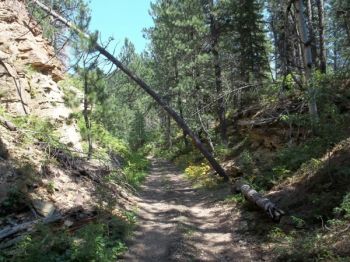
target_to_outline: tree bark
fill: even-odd
[[[303,54],[304,68],[307,80],[308,79],[310,79],[311,73],[311,69],[313,65],[313,62],[312,53],[309,35],[308,31],[305,17],[304,12],[304,7],[303,0],[296,0],[295,3],[297,20],[301,39],[303,47]]]
[[[181,117],[164,101],[162,97],[151,88],[147,83],[134,73],[126,67],[115,57],[104,48],[97,43],[93,42],[95,50],[99,52],[104,56],[122,71],[139,86],[157,102],[174,120],[184,131],[193,141],[196,147],[208,161],[212,167],[218,174],[221,177],[226,181],[228,181],[228,177],[224,170],[207,149],[203,145],[200,140]],[[88,39],[93,40],[91,36],[83,32],[75,25],[52,10],[48,7],[37,0],[31,0],[38,6],[49,14],[53,16],[76,33],[81,36]]]
[[[91,122],[89,118],[89,114],[88,109],[89,105],[88,96],[89,91],[88,88],[88,72],[85,66],[85,61],[84,64],[84,99],[83,106],[84,104],[83,114],[85,125],[86,129],[87,129],[88,149],[88,156],[87,154],[88,159],[91,159],[93,147],[92,146],[91,124]]]
[[[17,233],[26,230],[30,230],[36,225],[40,223],[47,224],[56,222],[62,220],[63,218],[62,216],[58,214],[59,215],[55,215],[42,219],[40,219],[33,221],[26,222],[22,224],[20,224],[10,228],[6,228],[0,231],[0,240],[4,239]]]
[[[306,85],[308,86],[309,98],[309,110],[311,122],[315,122],[318,121],[318,111],[317,107],[315,89],[310,86],[310,81],[312,74],[313,64],[313,60],[311,46],[305,18],[304,11],[304,7],[303,0],[296,0],[295,3],[296,13],[296,17],[298,24],[301,39],[302,43],[302,47],[304,66],[304,70],[306,81]]]
[[[181,93],[182,95],[181,90],[178,90],[177,97],[177,103],[180,115],[181,118],[184,119],[183,110],[182,98]],[[179,79],[178,72],[178,68],[176,58],[174,62],[175,76],[175,81],[176,85],[178,85]],[[186,132],[183,131],[183,138],[185,146],[187,147],[188,145],[187,135]]]
[[[325,18],[324,11],[324,0],[317,0],[318,16],[319,43],[320,47],[320,51],[319,57],[320,55],[320,69],[322,73],[326,73],[327,66],[326,59],[325,39],[324,32],[324,22]]]
[[[166,134],[165,135],[166,139],[166,143],[167,149],[170,149],[172,147],[171,132],[171,119],[169,115],[165,115],[166,127],[166,131],[165,129]]]
[[[241,181],[240,181],[236,183],[232,189],[233,193],[238,193],[240,192],[246,199],[265,211],[268,216],[275,222],[279,222],[281,218],[285,215],[285,212],[279,208],[272,201],[265,197],[264,197],[255,190],[253,189],[248,185]]]
[[[312,59],[313,59],[312,63],[315,64],[317,64],[316,60],[317,54],[316,45],[316,41],[315,32],[313,24],[314,19],[311,0],[307,0],[307,10],[308,24],[307,22],[308,28],[308,39],[310,46],[312,54]]]

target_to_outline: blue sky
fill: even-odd
[[[149,15],[148,11],[150,8],[150,4],[151,0],[91,0],[90,8],[92,17],[90,25],[90,30],[93,31],[98,30],[105,42],[109,37],[113,37],[115,39],[114,43],[117,43],[117,52],[123,44],[125,38],[128,38],[135,46],[137,52],[142,52],[145,48],[148,42],[143,38],[142,29],[144,28],[148,28],[153,25],[152,19]]]

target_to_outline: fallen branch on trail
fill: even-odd
[[[189,127],[183,119],[166,103],[163,98],[150,87],[147,83],[134,73],[126,67],[115,57],[103,47],[96,42],[96,38],[89,35],[81,30],[74,24],[69,21],[57,13],[49,7],[37,0],[32,0],[36,5],[69,28],[78,35],[82,37],[91,41],[95,50],[99,52],[118,68],[123,72],[141,88],[157,102],[169,115],[178,125],[193,141],[196,147],[208,161],[210,164],[220,177],[221,177],[226,181],[228,181],[228,177],[224,170],[202,143],[198,137]]]
[[[249,201],[253,203],[259,207],[259,208],[263,209],[272,220],[276,222],[279,222],[281,218],[285,215],[284,211],[277,207],[277,205],[267,198],[262,196],[262,195],[248,185],[242,181],[238,181],[234,186],[232,191],[234,192],[232,193],[240,193]]]

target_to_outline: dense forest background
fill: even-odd
[[[277,246],[278,258],[301,262],[305,257],[331,261],[349,256],[346,239],[349,233],[350,201],[349,185],[350,179],[350,144],[348,138],[350,129],[350,2],[338,0],[292,0],[288,1],[232,0],[155,0],[149,8],[154,22],[154,27],[144,29],[144,35],[149,41],[148,47],[141,54],[136,52],[133,44],[126,38],[119,54],[113,54],[126,66],[147,82],[162,98],[189,126],[205,146],[224,167],[231,182],[242,179],[260,192],[267,194],[288,213],[289,220],[277,226],[265,220],[249,223],[251,234],[261,236],[262,243],[274,242]],[[50,40],[56,54],[65,64],[66,75],[62,83],[66,105],[73,110],[72,121],[77,121],[84,142],[83,149],[88,159],[108,155],[110,149],[121,152],[121,162],[128,162],[127,182],[136,188],[143,181],[145,174],[145,154],[169,159],[185,170],[186,176],[199,188],[220,188],[220,178],[216,177],[209,164],[196,149],[192,140],[157,103],[119,69],[94,49],[102,32],[89,32],[90,11],[88,3],[82,0],[43,0],[42,2],[93,37],[87,40],[71,31],[29,0],[27,6],[29,12],[42,27],[46,38]],[[248,209],[241,196],[233,195],[226,199],[244,210]],[[99,44],[113,53],[114,39]],[[78,90],[71,90],[71,84]]]
[[[119,58],[154,88],[209,145],[214,152],[214,146],[227,146],[235,140],[229,129],[238,113],[258,104],[262,106],[280,101],[300,101],[299,109],[300,115],[287,106],[265,121],[281,120],[292,126],[298,121],[298,125],[303,122],[303,127],[311,130],[312,135],[320,135],[325,127],[323,123],[335,120],[329,114],[336,111],[326,93],[327,84],[336,82],[336,87],[342,84],[340,80],[345,79],[348,70],[349,40],[349,6],[343,1],[310,1],[277,2],[271,1],[157,1],[151,5],[150,13],[154,21],[154,27],[144,29],[144,36],[150,40],[149,48],[141,54],[137,54],[132,43],[126,39]],[[87,75],[86,103],[95,105],[95,109],[89,111],[92,122],[96,119],[112,133],[132,142],[135,148],[140,148],[155,137],[161,138],[158,142],[167,150],[174,144],[178,147],[184,147],[189,144],[184,133],[181,140],[179,131],[166,113],[158,109],[153,101],[134,85],[118,69],[110,68],[89,49],[89,44],[76,41],[63,26],[55,24],[39,10],[32,10],[44,27],[47,37],[51,39],[58,54],[64,57],[71,56],[65,47],[70,40],[75,50],[75,64],[69,67],[67,59],[67,69],[76,69],[72,77]],[[81,28],[87,30],[89,18],[88,5],[80,1],[69,1],[51,4],[55,10],[76,22]],[[104,45],[113,48],[113,41]],[[297,142],[292,136],[289,143]],[[306,106],[310,116],[304,112]]]

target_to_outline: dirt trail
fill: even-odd
[[[123,259],[123,261],[209,261],[260,261],[254,255],[248,244],[237,231],[239,221],[237,211],[219,201],[223,196],[228,194],[228,189],[223,189],[213,192],[204,192],[200,190],[193,189],[190,184],[174,166],[167,161],[157,160],[152,160],[151,170],[140,196],[138,208],[139,225],[131,242],[129,250]]]

